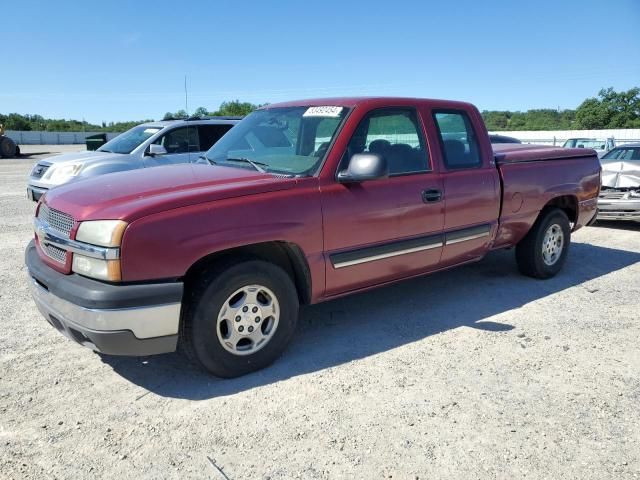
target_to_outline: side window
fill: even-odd
[[[199,151],[206,151],[210,149],[233,125],[215,124],[210,125],[202,125],[198,126],[200,146]]]
[[[426,146],[421,127],[415,109],[393,108],[391,109],[382,109],[371,112],[360,122],[348,146],[346,158],[354,154],[366,152],[381,154],[387,161],[390,175],[398,175],[428,171],[428,162]]]
[[[173,129],[172,130],[154,142],[154,143],[163,145],[169,154],[196,152],[200,151],[200,148],[198,134],[198,129],[194,126]]]
[[[466,113],[449,111],[441,112],[435,111],[434,116],[435,122],[438,130],[443,151],[444,161],[447,168],[452,169],[473,168],[481,166],[481,162],[480,152],[476,136],[470,121]]]

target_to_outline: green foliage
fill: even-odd
[[[497,111],[483,111],[482,114],[489,131],[522,130],[556,130],[579,129],[630,128],[640,128],[640,88],[636,87],[626,91],[616,92],[613,88],[601,89],[596,97],[587,99],[575,110],[533,109],[525,112]],[[79,131],[98,131],[121,132],[141,123],[153,121],[147,120],[120,122],[103,122],[99,126],[85,121],[61,119],[48,119],[38,115],[11,113],[0,115],[0,123],[8,130]],[[236,100],[223,102],[216,111],[210,111],[204,107],[198,107],[193,114],[197,116],[245,116],[263,105],[256,105],[249,102],[243,102]],[[174,113],[167,112],[162,119],[179,118],[187,118],[187,112],[181,109]],[[407,126],[398,124],[398,133],[403,133]]]
[[[640,88],[636,87],[627,91],[617,92],[612,88],[600,90],[597,98],[588,98],[575,110],[536,109],[523,112],[495,111],[483,111],[482,114],[488,129],[492,131],[519,130],[557,130],[580,129],[633,128],[640,128]]]
[[[578,108],[576,112],[576,123],[578,128],[587,129],[614,128],[640,128],[640,88],[636,87],[627,91],[617,92],[612,88],[603,89],[598,93],[598,97],[586,99]]]
[[[140,123],[152,121],[153,120],[146,120],[122,122],[102,122],[100,126],[84,121],[60,119],[47,119],[39,115],[22,115],[15,113],[11,113],[7,115],[0,114],[0,124],[3,124],[6,130],[31,131],[54,131],[58,132],[75,131],[96,131],[119,132],[124,131]]]
[[[524,112],[496,111],[483,111],[482,114],[488,130],[493,131],[520,130],[564,130],[574,128],[575,110],[566,110],[560,111],[552,109],[534,109]]]
[[[257,105],[247,102],[241,102],[237,100],[222,102],[217,111],[210,111],[205,107],[198,107],[191,115],[200,117],[213,116],[245,116],[252,112],[258,108],[268,104]],[[163,120],[186,118],[188,117],[185,110],[179,110],[174,113],[168,112],[165,114]]]
[[[240,102],[238,99],[233,101],[223,102],[220,106],[218,110],[212,113],[213,116],[245,116],[252,112],[256,109],[263,105],[257,105],[247,102]]]

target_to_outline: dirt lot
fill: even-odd
[[[103,358],[66,340],[43,320],[29,297],[22,250],[31,237],[31,216],[34,206],[25,199],[25,179],[37,155],[19,160],[0,160],[0,318],[0,478],[134,478],[284,479],[569,478],[640,478],[640,225],[606,224],[576,232],[568,263],[560,276],[544,282],[518,275],[511,251],[497,252],[474,265],[304,309],[295,342],[275,366],[237,380],[218,380],[191,368],[178,354],[145,358]]]

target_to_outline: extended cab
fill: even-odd
[[[208,164],[188,164],[108,175],[51,190],[40,200],[35,217],[35,237],[25,252],[34,301],[49,323],[73,340],[105,354],[146,355],[174,351],[179,342],[190,357],[214,374],[230,378],[267,366],[283,351],[295,330],[299,305],[313,303],[479,260],[491,250],[514,247],[521,273],[537,278],[549,278],[559,272],[568,254],[571,232],[589,223],[595,215],[600,182],[600,165],[594,150],[517,145],[492,146],[479,112],[472,104],[450,101],[397,98],[340,98],[283,103],[262,108],[242,120],[205,154]]]

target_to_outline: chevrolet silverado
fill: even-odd
[[[151,355],[182,349],[190,358],[216,376],[235,377],[267,366],[281,354],[294,333],[300,304],[311,304],[479,260],[492,250],[515,247],[515,257],[521,273],[539,279],[555,276],[566,261],[572,232],[594,220],[600,184],[600,164],[594,150],[510,144],[492,146],[479,111],[470,103],[408,98],[334,98],[267,105],[251,114],[229,131],[203,156],[206,163],[177,165],[105,175],[48,191],[39,202],[34,220],[35,234],[25,253],[33,299],[47,322],[71,339],[106,355]]]

